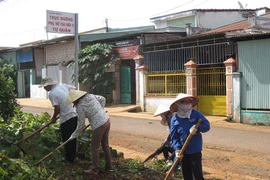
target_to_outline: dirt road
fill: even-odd
[[[205,173],[205,179],[212,178],[225,180],[229,179],[234,180],[270,180],[270,147],[269,143],[270,135],[270,127],[251,126],[247,125],[230,123],[219,123],[211,123],[211,130],[203,135],[204,140],[203,159],[203,169]],[[167,136],[168,132],[165,126],[160,125],[159,121],[153,120],[148,120],[141,118],[134,118],[111,116],[111,121],[112,123],[110,135],[110,145],[115,149],[124,153],[125,158],[133,158],[138,156],[143,160],[150,154],[156,150]],[[23,111],[37,113],[43,112],[45,109],[29,108],[25,107]],[[50,110],[45,110],[50,113]],[[159,158],[163,158],[161,155]]]
[[[269,127],[257,127],[258,131],[254,131],[254,127],[246,125],[240,129],[212,126],[210,131],[202,135],[204,139],[203,160],[203,168],[206,178],[211,178],[241,180],[270,179],[270,148],[269,143],[270,135],[270,131]],[[158,121],[144,120],[129,118],[118,117],[112,116],[112,124],[110,138],[110,144],[119,151],[124,152],[126,158],[133,158],[138,156],[143,160],[149,155],[157,149],[168,134],[166,127],[161,125]],[[159,158],[163,158],[161,155]]]

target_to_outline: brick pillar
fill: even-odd
[[[233,115],[233,93],[232,89],[233,85],[233,72],[235,72],[236,66],[236,61],[232,58],[230,58],[225,61],[224,62],[224,63],[226,67],[226,98],[227,116],[228,118],[232,119]]]
[[[141,109],[144,113],[145,109],[145,103],[146,87],[146,76],[148,71],[148,67],[144,64],[135,69],[138,71],[139,75],[139,83],[140,81],[139,88],[140,95],[139,100],[139,104],[141,108]]]
[[[197,65],[194,61],[190,60],[188,62],[183,65],[186,67],[186,88],[187,94],[192,95],[196,97],[197,95],[197,82],[196,73]]]
[[[136,90],[136,104],[140,104],[140,76],[139,72],[137,68],[143,65],[144,61],[144,57],[140,55],[136,56],[135,58],[133,58],[135,62],[135,70],[136,70],[135,74]]]

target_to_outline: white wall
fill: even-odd
[[[240,99],[241,91],[241,73],[237,72],[236,72],[234,73],[233,74],[233,84],[232,88],[233,94],[233,121],[239,123],[241,123],[241,97]]]
[[[226,11],[224,12],[198,12],[198,16],[199,18],[197,22],[198,23],[198,27],[203,28],[216,28],[222,26],[223,26],[236,22],[243,20],[245,20],[247,19],[243,17],[241,13],[242,13],[241,11],[235,12]]]
[[[172,103],[175,98],[175,97],[170,98],[168,97],[145,97],[145,111],[150,112],[155,112],[159,105],[160,104],[165,105],[163,106],[167,106],[169,107],[171,103]]]
[[[47,97],[47,93],[45,89],[43,88],[39,88],[38,86],[40,85],[31,85],[30,88],[31,95],[29,96],[32,98],[41,98],[46,99]]]
[[[157,21],[159,22],[155,22],[155,28],[157,29],[164,28],[168,27],[167,21]]]
[[[62,66],[62,83],[63,83],[75,86],[75,82],[72,82],[72,78],[71,77],[73,73],[74,75],[74,68]]]

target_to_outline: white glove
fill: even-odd
[[[190,134],[195,135],[197,131],[197,127],[196,129],[194,124],[190,129],[190,131],[189,129]]]
[[[175,156],[180,159],[182,159],[183,155],[180,155],[180,150],[176,150],[178,151],[175,151]]]
[[[72,139],[77,138],[77,134],[76,133],[72,133],[72,134],[69,139]]]

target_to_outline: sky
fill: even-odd
[[[150,18],[192,9],[239,9],[239,5],[237,0],[169,0],[162,1],[154,0],[136,0],[132,1],[122,0],[0,0],[0,46],[5,47],[18,47],[19,45],[35,41],[51,39],[55,37],[63,36],[63,34],[51,33],[46,33],[45,29],[46,23],[46,10],[74,13],[78,13],[78,20],[79,32],[82,32],[100,28],[106,26],[105,19],[108,19],[108,26],[111,28],[124,28],[140,26],[153,25],[150,21]],[[249,9],[264,7],[270,7],[270,0],[239,0],[244,8]]]

